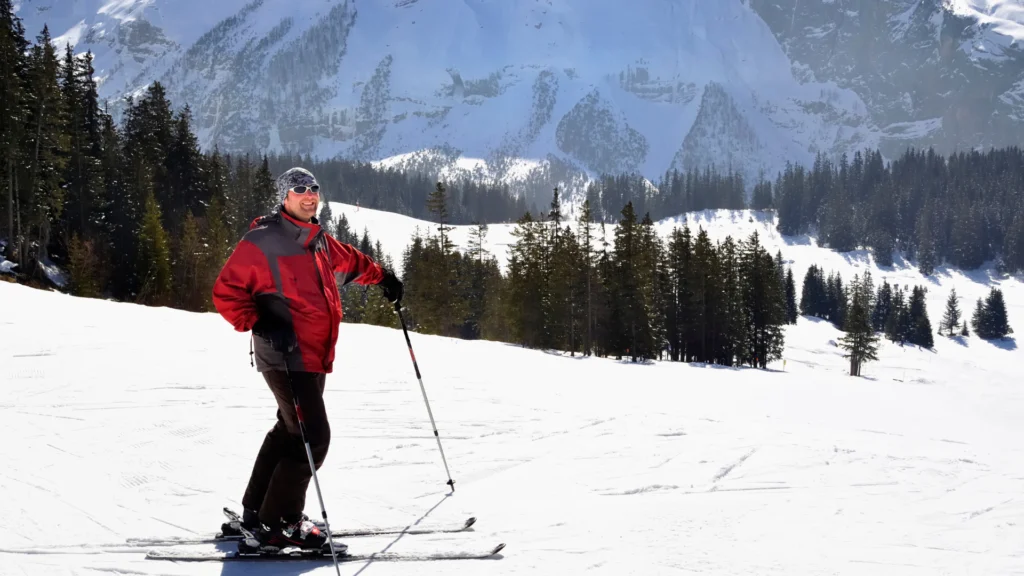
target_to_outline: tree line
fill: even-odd
[[[850,374],[859,377],[863,363],[876,359],[880,335],[901,346],[909,344],[931,349],[934,345],[933,331],[925,301],[927,287],[915,285],[907,290],[885,281],[875,290],[871,272],[866,270],[863,276],[856,274],[845,287],[841,274],[832,272],[826,277],[822,268],[812,264],[805,274],[800,302],[800,313],[809,317],[816,317],[827,321],[845,333],[838,343],[850,360]],[[989,340],[1002,338],[1013,333],[1007,321],[1007,313],[1001,290],[993,286],[985,299],[979,298],[971,323],[978,337]],[[949,295],[944,315],[936,333],[968,337],[970,333],[959,307],[959,299],[954,288]]]
[[[499,340],[532,347],[636,361],[655,359],[764,367],[781,357],[784,345],[783,325],[797,322],[796,292],[791,270],[784,266],[780,252],[773,257],[762,245],[757,233],[738,241],[730,237],[714,243],[703,228],[695,234],[686,226],[675,229],[666,243],[658,236],[649,213],[640,218],[628,201],[611,231],[605,222],[595,222],[587,201],[574,222],[565,220],[559,192],[555,188],[549,212],[535,216],[528,211],[516,223],[506,273],[502,273],[494,256],[486,250],[487,225],[476,225],[469,250],[457,251],[450,240],[445,185],[437,183],[429,201],[437,226],[414,236],[402,255],[410,324],[423,332],[455,337]]]
[[[862,247],[869,248],[880,266],[892,266],[894,253],[917,261],[920,272],[929,276],[939,264],[948,263],[960,269],[975,269],[993,259],[1001,272],[1015,273],[1024,270],[1024,149],[1012,148],[962,152],[943,157],[931,151],[909,150],[887,165],[878,151],[856,152],[850,160],[845,154],[837,163],[819,154],[811,168],[789,164],[773,184],[762,183],[762,194],[755,194],[753,208],[773,207],[777,210],[779,232],[789,235],[815,233],[822,245],[843,252]]]
[[[887,164],[878,150],[864,150],[832,160],[820,152],[810,167],[790,162],[773,180],[764,174],[754,183],[748,201],[742,176],[734,171],[720,172],[713,167],[666,172],[655,185],[638,174],[604,175],[589,185],[586,194],[598,220],[613,221],[617,208],[631,201],[639,214],[648,210],[655,220],[697,210],[746,208],[777,211],[779,233],[792,236],[807,234],[816,235],[821,245],[842,253],[861,248],[869,249],[880,266],[892,266],[897,254],[916,262],[922,274],[931,275],[937,266],[948,264],[960,269],[975,269],[992,260],[1001,273],[1024,272],[1024,148],[1010,147],[982,152],[974,150],[942,156],[931,150],[909,149]]]
[[[613,222],[617,220],[620,210],[628,203],[632,203],[636,214],[649,214],[655,221],[689,212],[711,209],[747,209],[745,182],[741,174],[733,170],[723,173],[712,166],[698,170],[690,169],[680,172],[677,168],[666,172],[655,185],[639,174],[602,175],[587,186],[585,195],[590,204],[594,220],[600,222]]]

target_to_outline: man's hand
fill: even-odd
[[[253,334],[259,336],[268,340],[274,350],[284,353],[290,353],[297,345],[296,335],[293,327],[272,319],[274,317],[266,316],[259,318],[252,328]]]
[[[382,280],[378,283],[382,290],[384,297],[392,303],[396,303],[400,302],[403,295],[404,289],[403,283],[396,277],[392,271],[385,269]]]

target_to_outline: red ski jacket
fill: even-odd
[[[213,286],[213,303],[220,314],[239,332],[249,331],[261,316],[270,315],[281,324],[293,327],[298,345],[292,353],[286,355],[273,350],[268,340],[254,335],[253,340],[258,371],[283,370],[332,373],[339,325],[343,316],[338,288],[350,282],[366,285],[379,283],[384,276],[380,265],[350,245],[342,243],[324,232],[315,218],[309,223],[293,219],[280,206],[276,213],[255,219],[222,268]]]

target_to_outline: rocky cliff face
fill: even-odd
[[[1020,145],[1024,116],[1024,62],[1021,26],[1012,20],[992,16],[1000,13],[998,6],[1015,2],[928,0],[751,0],[751,7],[763,18],[793,63],[794,73],[800,81],[833,82],[858,94],[868,108],[871,121],[881,131],[883,150],[893,156],[907,147],[934,147],[942,152],[992,146]]]

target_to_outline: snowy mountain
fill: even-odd
[[[909,145],[940,144],[944,148],[1015,142],[1024,104],[1024,79],[1018,43],[1022,17],[1019,2],[988,0],[883,0],[850,6],[848,1],[799,0],[528,0],[322,0],[310,3],[278,0],[21,0],[18,12],[33,35],[47,22],[56,41],[94,52],[102,95],[115,103],[157,79],[166,85],[173,104],[191,106],[203,146],[226,150],[275,149],[324,156],[335,155],[527,183],[544,201],[553,183],[578,188],[580,175],[637,170],[653,180],[670,168],[717,166],[742,169],[752,181],[762,167],[772,175],[788,160],[810,164],[816,152],[839,153],[879,145],[894,153]]]
[[[882,150],[894,156],[909,146],[920,148],[933,146],[942,153],[984,146],[1019,146],[1024,119],[1024,4],[1019,0],[892,0],[854,3],[839,1],[751,0],[751,6],[768,24],[793,63],[795,74],[803,81],[831,81],[858,94],[867,105],[871,124],[881,131]]]
[[[333,442],[318,476],[332,528],[407,525],[479,518],[471,533],[347,538],[350,551],[405,553],[475,549],[506,542],[500,560],[403,563],[359,562],[342,565],[343,574],[617,575],[622,574],[850,575],[1013,574],[1024,572],[1024,484],[1022,350],[1013,343],[936,336],[934,352],[883,342],[878,361],[865,364],[862,378],[849,378],[835,328],[804,317],[786,329],[786,357],[766,371],[665,363],[638,365],[607,359],[575,358],[498,343],[410,335],[456,490],[452,495],[401,330],[343,323],[340,330],[336,372],[328,377],[325,398]],[[144,559],[151,546],[125,546],[129,537],[192,537],[219,529],[223,505],[237,508],[258,447],[275,419],[276,404],[249,361],[249,334],[237,333],[218,315],[89,300],[0,281],[0,360],[4,385],[0,425],[6,436],[0,484],[0,574],[266,575],[335,574],[329,562],[263,564],[177,563]],[[812,238],[767,236],[772,228],[744,211],[688,214],[692,226],[703,225],[713,239],[760,230],[798,271],[814,261],[847,277],[868,268],[892,281],[926,284],[933,326],[951,287],[968,303],[995,284],[1005,291],[1011,326],[1024,326],[1024,284],[978,271],[968,275],[943,269],[927,280],[910,267],[878,269],[864,253],[838,254],[815,246]],[[399,243],[398,231],[426,223],[336,204],[331,208],[387,245]],[[319,518],[315,487],[307,492],[307,513]],[[179,550],[230,549],[227,544],[173,547]]]

